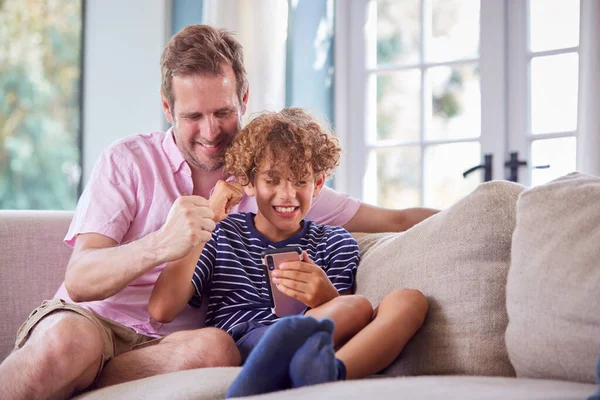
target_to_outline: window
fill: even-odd
[[[513,152],[519,161],[531,160],[516,176],[521,183],[535,185],[575,170],[577,118],[579,1],[521,0],[488,1],[470,0],[359,0],[350,3],[338,2],[336,8],[336,121],[346,155],[338,175],[339,189],[377,205],[396,208],[419,206],[445,208],[473,190],[484,178],[483,168],[463,178],[463,172],[481,164],[488,154],[492,179],[509,179],[510,171],[504,166]]]
[[[0,209],[74,209],[78,198],[81,171],[80,140],[82,17],[82,1],[23,0],[19,1],[0,1],[0,117]]]

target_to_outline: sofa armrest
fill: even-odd
[[[32,310],[40,304],[42,300],[52,298],[54,294],[64,279],[65,270],[72,249],[63,243],[63,238],[66,233],[73,215],[71,211],[16,211],[0,210],[0,304],[2,308],[2,317],[0,321],[0,362],[12,351],[17,330]]]

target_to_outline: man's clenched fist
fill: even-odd
[[[181,196],[173,204],[169,212],[165,223],[158,232],[159,240],[163,262],[171,261],[179,259],[185,256],[196,246],[202,242],[206,242],[210,240],[212,231],[215,227],[214,214],[212,210],[209,206],[208,200],[200,196]]]

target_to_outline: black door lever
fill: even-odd
[[[493,155],[491,154],[485,154],[484,156],[484,160],[483,164],[473,167],[463,172],[463,177],[465,178],[470,174],[475,171],[481,168],[485,169],[484,170],[484,182],[488,182],[492,180],[492,161]]]

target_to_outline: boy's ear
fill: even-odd
[[[317,196],[320,192],[322,188],[324,185],[326,177],[325,178],[325,173],[320,173],[318,177],[316,177],[314,185],[315,185],[315,188],[313,194],[313,198]]]
[[[247,196],[252,197],[254,197],[256,193],[256,191],[254,185],[251,183],[246,184],[248,185],[243,186],[245,192]]]

